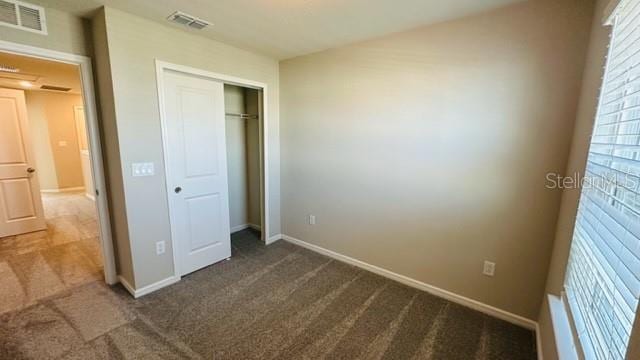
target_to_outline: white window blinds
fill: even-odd
[[[622,0],[613,16],[613,28],[601,94],[586,167],[586,182],[583,187],[575,226],[565,286],[570,309],[575,323],[579,339],[587,359],[624,359],[633,322],[636,315],[640,290],[640,0]]]

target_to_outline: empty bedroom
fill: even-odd
[[[640,0],[398,0],[394,1],[276,0],[197,1],[159,0],[0,0],[0,359],[335,359],[638,360],[640,351]]]

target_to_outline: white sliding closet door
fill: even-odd
[[[164,132],[166,157],[167,161],[166,170],[171,222],[172,237],[178,259],[178,274],[184,275],[231,256],[225,126],[225,116],[223,83],[216,81],[169,71],[163,73],[164,87]]]

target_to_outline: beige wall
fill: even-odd
[[[89,39],[85,30],[86,25],[84,20],[68,13],[54,9],[45,7],[46,15],[48,35],[44,35],[11,28],[0,25],[0,40],[8,41],[38,47],[75,54],[86,55],[91,53],[90,46],[87,42]]]
[[[40,187],[44,190],[56,190],[68,188],[83,187],[84,185],[76,127],[75,122],[74,106],[82,106],[83,102],[81,95],[66,94],[38,91],[26,91],[26,100],[33,146],[38,169]],[[49,139],[44,138],[45,132]]]
[[[104,163],[106,174],[106,180],[108,191],[109,207],[116,266],[118,275],[132,286],[136,287],[136,280],[134,274],[134,266],[129,234],[126,204],[124,193],[123,171],[120,156],[120,149],[117,125],[115,117],[114,92],[112,83],[111,66],[104,9],[101,9],[91,21],[94,47],[94,54],[96,90],[96,95],[100,110],[101,129]]]
[[[25,92],[25,98],[29,122],[29,131],[31,135],[31,142],[35,158],[35,162],[39,184],[41,189],[58,189],[58,184],[55,166],[50,139],[47,120],[44,107],[44,102],[30,96],[31,92]]]
[[[582,0],[553,1],[543,0],[525,2],[487,13],[284,61],[280,66],[282,97],[282,213],[283,233],[531,319],[537,319],[543,292],[561,193],[544,189],[546,172],[564,172],[570,144],[592,12],[591,2]],[[497,262],[495,278],[481,275],[484,259]],[[317,215],[317,225],[308,225],[307,213]]]
[[[162,152],[162,141],[157,96],[155,65],[153,60],[157,59],[210,71],[266,83],[268,87],[269,97],[267,102],[269,119],[268,129],[270,141],[269,153],[271,157],[268,165],[270,174],[270,235],[280,233],[279,176],[278,63],[274,60],[143,19],[111,8],[107,8],[97,17],[103,17],[106,28],[106,37],[113,88],[112,98],[109,94],[99,97],[103,106],[113,99],[115,117],[104,116],[104,121],[114,123],[104,125],[117,132],[118,148],[124,195],[119,201],[125,205],[128,228],[127,237],[131,247],[131,256],[135,277],[135,286],[139,288],[172,276],[174,271],[170,238],[169,219]],[[157,176],[134,178],[130,174],[131,163],[139,161],[155,162]],[[162,255],[155,255],[155,242],[164,240],[167,244],[167,252]],[[108,80],[106,75],[98,78],[101,83]]]

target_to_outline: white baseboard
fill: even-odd
[[[135,288],[130,284],[129,284],[127,280],[122,277],[123,276],[118,275],[118,279],[119,281],[128,292],[135,298]]]
[[[85,189],[85,187],[70,187],[68,188],[48,189],[41,189],[40,191],[43,193],[58,193],[71,192],[75,192],[84,191]]]
[[[248,223],[244,224],[243,224],[235,226],[230,229],[232,234],[233,233],[249,228],[250,228],[260,232],[261,228],[259,225]]]
[[[89,200],[94,201],[95,201],[95,196],[88,193],[85,193],[85,198],[86,196]]]
[[[532,330],[536,331],[537,322],[492,306],[434,286],[422,282],[367,263],[356,259],[286,235],[282,233],[281,238],[292,243],[335,259],[361,268],[412,287],[416,288],[450,301],[481,312],[494,317],[526,328]]]
[[[164,287],[168,286],[177,282],[180,280],[180,276],[172,276],[168,278],[161,280],[157,282],[143,287],[139,289],[136,289],[130,284],[121,276],[118,276],[118,279],[123,286],[134,298],[138,298],[145,295]]]
[[[266,241],[266,245],[268,245],[278,240],[284,239],[284,235],[282,234],[276,234],[276,235],[269,237],[268,237]]]
[[[244,230],[245,229],[249,228],[249,224],[243,224],[239,225],[236,226],[232,227],[231,228],[230,230],[232,234],[233,233]]]

